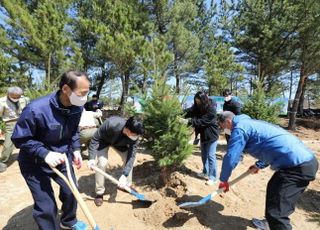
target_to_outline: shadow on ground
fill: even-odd
[[[225,208],[222,205],[213,201],[209,201],[204,205],[187,209],[181,209],[181,211],[174,214],[174,215],[162,224],[166,228],[182,227],[184,224],[192,218],[197,218],[197,219],[201,225],[208,227],[215,230],[226,230],[224,229],[233,230],[246,230],[248,225],[249,226],[253,227],[250,220],[241,217],[233,216],[225,216],[219,213]],[[179,204],[186,202],[191,202],[200,200],[203,197],[197,196],[189,196],[185,195],[175,200]]]
[[[300,198],[297,204],[297,207],[303,209],[311,214],[309,215],[308,221],[312,222],[316,222],[320,227],[320,191],[312,190],[313,189],[309,189],[303,193]]]
[[[92,174],[85,176],[81,176],[78,180],[79,192],[85,194],[90,197],[95,197],[95,174],[93,171]],[[108,203],[109,202],[115,202],[115,199],[117,195],[118,189],[117,191],[117,186],[107,179],[105,179],[105,194],[109,195]],[[107,173],[117,179],[121,176],[122,167],[114,167],[107,171]]]
[[[22,230],[20,229],[27,230],[33,230],[38,229],[38,228],[32,216],[33,205],[31,205],[27,207],[18,212],[11,217],[8,221],[6,226],[4,226],[3,230]]]

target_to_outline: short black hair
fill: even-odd
[[[97,97],[96,93],[95,95],[94,93],[92,96],[93,99],[93,97]]]
[[[131,117],[126,121],[125,128],[128,128],[130,131],[139,135],[143,135],[145,130],[144,131],[144,127],[142,121],[136,117],[133,116]]]
[[[62,88],[65,84],[68,85],[73,91],[76,87],[76,81],[78,77],[80,77],[85,76],[89,81],[88,76],[86,73],[76,70],[69,70],[62,74],[61,79],[59,84],[59,88],[62,89]]]
[[[231,95],[232,95],[232,93],[230,89],[226,89],[222,91],[224,92],[221,94],[225,97]]]

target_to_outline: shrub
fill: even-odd
[[[252,118],[262,120],[273,123],[277,123],[278,117],[280,113],[282,105],[279,103],[272,104],[270,100],[266,99],[266,97],[262,87],[260,84],[257,84],[257,87],[253,94],[251,98],[247,100],[242,109],[242,113],[249,115]]]

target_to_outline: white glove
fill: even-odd
[[[80,169],[82,165],[82,159],[81,152],[78,150],[77,150],[73,152],[73,159],[74,165],[78,168],[76,169]]]
[[[185,119],[179,116],[178,119],[179,122],[183,124],[187,125],[189,121],[188,119]]]
[[[96,160],[94,159],[90,159],[92,160],[88,160],[87,167],[91,170],[93,170],[92,166],[94,166],[95,168],[96,164]]]
[[[65,159],[63,154],[62,153],[50,151],[45,158],[46,159],[44,159],[47,164],[51,167],[55,167],[60,164],[64,162]]]
[[[228,135],[231,135],[231,130],[229,129],[224,129],[224,133]]]
[[[101,118],[102,116],[102,111],[99,109],[98,108],[94,114],[94,117],[97,118]]]
[[[127,186],[128,181],[126,176],[125,175],[121,175],[120,179],[119,177],[119,182],[118,186],[121,188],[125,188],[123,187]]]

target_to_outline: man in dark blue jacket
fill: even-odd
[[[78,131],[78,126],[83,108],[83,106],[86,102],[90,84],[86,74],[78,71],[68,71],[62,75],[59,86],[60,90],[53,94],[42,97],[31,102],[23,111],[16,125],[12,136],[12,140],[16,147],[20,149],[18,160],[21,172],[32,194],[34,201],[33,216],[40,230],[77,229],[85,229],[85,224],[76,218],[77,203],[72,193],[64,181],[53,172],[51,168],[55,167],[66,175],[66,166],[64,162],[63,152],[67,155],[69,162],[73,162],[78,168],[81,167],[82,161],[80,151],[80,143]],[[59,197],[62,203],[61,212],[62,210],[60,227],[57,221],[57,207],[50,179],[54,179],[56,183],[60,185],[60,193]],[[75,180],[74,173],[72,169],[72,175]]]
[[[101,110],[103,106],[103,102],[98,101],[98,98],[96,94],[94,94],[93,96],[92,94],[92,98],[91,101],[87,102],[84,106],[87,112],[88,111],[92,111],[96,112],[97,110]]]
[[[223,111],[230,111],[236,115],[240,115],[241,113],[241,104],[237,101],[236,100],[232,95],[232,94],[231,90],[227,89],[225,89],[222,94],[224,98]],[[228,142],[230,138],[230,130],[226,130],[228,129],[224,130],[225,134],[225,135],[226,140],[228,144]]]
[[[252,119],[246,115],[235,116],[231,111],[225,111],[218,118],[219,124],[222,128],[231,130],[231,134],[226,155],[224,156],[220,178],[220,183],[219,188],[223,188],[226,193],[229,189],[228,180],[232,171],[238,163],[243,150],[259,160],[248,169],[253,173],[257,173],[259,169],[262,169],[270,165],[271,169],[276,171],[268,183],[267,187],[265,216],[267,220],[262,222],[254,218],[253,223],[261,229],[268,229],[268,224],[271,230],[291,230],[289,215],[293,213],[297,201],[308,185],[310,181],[314,180],[318,167],[318,162],[313,153],[308,149],[304,145],[299,139],[282,128],[266,122]]]

